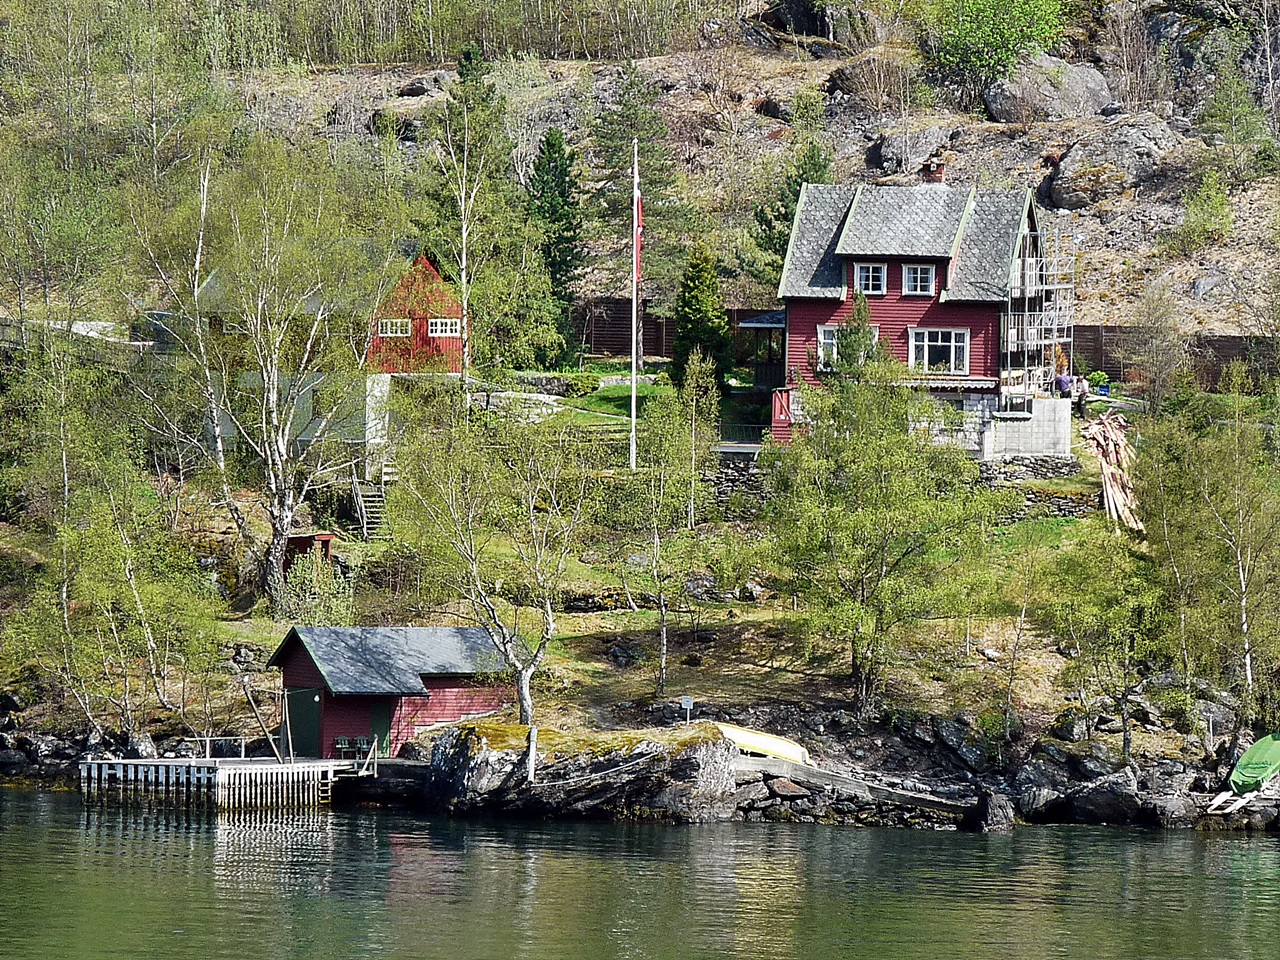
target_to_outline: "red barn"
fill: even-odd
[[[420,728],[492,712],[512,700],[508,686],[493,679],[502,666],[484,630],[476,628],[428,627],[293,627],[267,664],[282,669],[289,723],[282,725],[282,736],[296,755],[329,758],[353,755],[377,737],[381,756],[394,756]]]
[[[790,438],[793,420],[799,417],[797,386],[818,383],[816,371],[836,350],[836,330],[849,319],[857,291],[867,299],[871,327],[881,343],[912,370],[916,382],[958,408],[986,417],[1018,405],[1011,397],[1043,394],[1071,344],[1072,268],[1044,255],[1030,190],[964,189],[938,184],[915,186],[842,186],[806,184],[801,191],[779,292],[786,305],[786,385],[774,392],[772,434],[779,440]]]
[[[376,328],[369,350],[369,369],[387,373],[460,372],[462,363],[462,308],[439,273],[425,255],[419,254],[375,313]]]

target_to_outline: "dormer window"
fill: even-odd
[[[411,322],[409,318],[384,318],[379,320],[379,336],[384,338],[397,337],[409,337],[411,330]]]
[[[881,263],[856,263],[855,267],[856,287],[858,291],[865,295],[884,295],[886,291],[887,264]]]
[[[935,291],[935,266],[931,264],[903,264],[903,294],[910,296],[932,296]]]

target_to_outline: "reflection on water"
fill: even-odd
[[[1274,958],[1280,951],[1280,847],[1274,839],[1076,829],[1026,830],[1003,837],[756,824],[685,827],[464,823],[371,812],[185,814],[81,808],[75,796],[0,792],[0,958],[195,957],[234,960],[266,958],[444,958],[448,960],[549,960],[563,958],[819,958],[1178,958]]]

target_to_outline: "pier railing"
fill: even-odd
[[[179,758],[175,759],[80,761],[82,796],[86,803],[113,803],[216,809],[310,807],[330,803],[334,783],[341,777],[376,775],[376,756],[360,761],[302,760],[280,763],[270,759]]]

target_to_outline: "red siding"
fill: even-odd
[[[326,684],[322,675],[302,643],[295,639],[290,642],[288,647],[278,658],[283,676],[283,685],[287,688],[325,688]]]
[[[871,325],[877,327],[880,342],[888,346],[894,356],[905,363],[910,361],[909,327],[965,328],[970,331],[969,377],[999,380],[1000,373],[999,340],[1001,305],[942,302],[937,292],[933,297],[904,296],[902,292],[902,260],[888,260],[886,294],[867,296]],[[787,336],[786,355],[788,383],[818,384],[813,365],[816,354],[818,325],[845,323],[852,313],[852,294],[846,301],[805,299],[792,299],[787,302]],[[791,434],[790,424],[778,422],[776,417],[772,432],[778,440],[787,440]],[[945,283],[945,261],[933,261],[937,267],[935,287],[940,291]],[[853,266],[849,263],[847,282],[849,290],[854,290]],[[974,386],[975,390],[991,390],[990,386]],[[910,263],[930,262],[916,259]]]
[[[386,373],[432,372],[459,372],[461,368],[462,342],[460,337],[429,337],[427,321],[431,318],[462,318],[461,306],[435,268],[425,257],[420,254],[375,313],[375,321],[387,318],[410,318],[411,330],[409,337],[380,337],[375,329],[369,352],[370,366]]]

